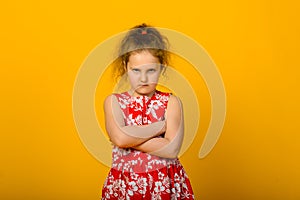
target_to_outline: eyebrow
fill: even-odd
[[[140,69],[135,66],[129,66],[130,69]]]

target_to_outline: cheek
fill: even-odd
[[[129,81],[132,83],[136,83],[139,79],[139,78],[138,74],[136,74],[132,72],[129,72],[127,73]]]
[[[160,73],[154,73],[149,76],[149,81],[156,83],[157,83],[158,80],[160,76]]]

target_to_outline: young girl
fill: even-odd
[[[114,146],[112,154],[112,166],[103,186],[102,193],[102,200],[107,199],[128,199],[132,200],[137,199],[160,199],[165,200],[172,199],[194,199],[192,188],[186,172],[177,157],[182,143],[184,131],[183,113],[180,100],[169,93],[158,91],[156,87],[160,75],[168,64],[169,54],[167,50],[168,46],[168,42],[166,38],[159,33],[158,30],[145,24],[133,27],[122,40],[119,51],[119,57],[116,63],[117,70],[120,76],[126,75],[130,83],[131,89],[120,94],[114,94],[107,97],[104,104],[106,130],[110,139]]]

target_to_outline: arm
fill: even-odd
[[[164,138],[153,138],[133,148],[142,151],[158,156],[166,158],[176,158],[180,150],[182,144],[184,132],[184,128],[183,113],[182,109],[181,102],[177,97],[171,95],[168,104],[166,115],[166,130]]]
[[[122,111],[120,107],[117,98],[113,95],[111,95],[106,98],[104,103],[105,121],[106,130],[112,143],[122,148],[127,148],[135,146],[140,144],[148,140],[161,134],[165,131],[165,121],[161,121],[156,123],[151,124],[142,126],[125,126],[123,115]]]

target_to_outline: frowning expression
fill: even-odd
[[[127,72],[131,87],[131,91],[133,95],[134,96],[138,96],[143,95],[152,96],[152,95],[155,91],[156,87],[161,71],[161,65],[157,57],[153,56],[150,52],[145,50],[140,52],[134,53],[130,55],[129,60],[127,64]]]

